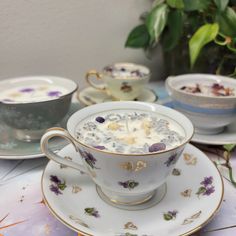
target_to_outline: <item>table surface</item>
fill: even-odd
[[[69,229],[52,216],[43,201],[40,186],[42,172],[48,161],[46,158],[38,158],[40,159],[24,160],[0,160],[0,190],[1,194],[0,201],[0,236],[16,236],[20,235],[29,236],[78,236],[78,234]],[[220,210],[211,222],[194,235],[218,236],[222,235],[227,236],[231,236],[236,235],[236,189],[231,183],[226,169],[221,166],[220,170],[224,178],[225,190],[224,198]],[[220,158],[218,150],[215,146],[210,147],[202,146],[201,148],[210,158],[218,163],[222,162],[222,158]],[[150,85],[154,89],[158,95],[160,100],[165,100],[167,96],[162,83],[155,83]],[[231,163],[234,171],[236,171],[236,151],[232,155]]]

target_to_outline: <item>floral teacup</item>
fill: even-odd
[[[142,90],[150,78],[150,70],[146,67],[141,65],[130,63],[118,63],[104,67],[103,71],[100,73],[95,70],[90,70],[86,75],[86,79],[89,84],[96,89],[100,90],[105,91],[116,99],[119,100],[133,100],[137,98],[141,94]],[[98,84],[94,83],[91,79],[92,76],[95,76],[97,80],[102,80],[104,84]]]
[[[67,123],[67,130],[60,128],[53,128],[48,130],[41,139],[41,148],[44,154],[49,158],[59,163],[79,170],[87,173],[92,179],[97,186],[100,192],[110,201],[116,204],[127,205],[137,205],[143,203],[152,198],[156,192],[158,188],[162,186],[173,169],[186,144],[190,141],[194,131],[193,126],[189,119],[177,111],[160,105],[149,103],[126,101],[121,102],[109,102],[90,106],[82,109],[73,114],[69,119]],[[170,148],[155,150],[145,153],[121,153],[108,151],[98,146],[100,144],[94,143],[95,146],[87,145],[78,138],[76,130],[79,123],[100,112],[109,112],[114,110],[118,112],[121,110],[132,110],[145,112],[148,114],[158,114],[172,120],[182,128],[184,136],[179,144]],[[51,151],[48,145],[49,140],[56,136],[60,136],[70,141],[73,145],[78,153],[78,160],[70,160]],[[102,117],[95,119],[99,122],[103,122]],[[79,159],[82,158],[83,165],[80,164]]]

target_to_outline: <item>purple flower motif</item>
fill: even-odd
[[[199,197],[201,195],[208,196],[215,192],[215,187],[213,185],[213,177],[212,176],[206,177],[205,177],[203,181],[199,183],[202,185],[199,187],[197,193],[196,191],[196,195]]]
[[[63,183],[57,176],[53,175],[50,175],[50,180],[52,183],[49,187],[51,191],[55,193],[57,195],[62,194],[61,190],[62,192],[67,186],[65,180]]]
[[[168,211],[168,214],[172,215],[174,217],[178,216],[177,215],[178,211],[174,210],[172,211]]]
[[[101,150],[107,149],[104,147],[106,146],[101,146],[97,145],[99,146],[94,146],[94,148]]]
[[[133,189],[139,185],[139,183],[133,180],[126,180],[128,181],[121,182],[121,181],[117,183],[120,185],[124,187],[124,188],[128,188],[129,190]]]
[[[213,181],[213,177],[211,176],[209,177],[205,177],[204,179],[200,184],[205,186],[206,187],[209,185],[211,185]]]
[[[63,94],[59,91],[51,91],[47,93],[48,96],[53,97],[59,97]]]
[[[169,221],[175,219],[177,216],[178,211],[176,210],[172,210],[174,211],[169,211],[163,214],[163,216],[164,220]]]
[[[98,116],[98,118],[97,116],[95,120],[100,123],[104,123],[105,121],[106,120],[102,117]]]
[[[61,181],[58,177],[54,175],[50,175],[50,180],[55,183],[58,184],[62,183],[61,182]]]
[[[96,218],[100,217],[98,210],[95,209],[97,208],[85,208],[84,211],[85,209],[85,214],[92,216],[94,216]]]
[[[94,158],[92,154],[85,151],[83,151],[79,149],[79,154],[80,152],[81,156],[92,169],[96,168],[97,169],[95,166],[97,160]]]
[[[26,93],[30,93],[34,91],[36,89],[30,88],[24,88],[20,90],[19,91],[19,92]]]
[[[61,194],[63,193],[59,190],[58,186],[56,186],[52,184],[51,186],[50,184],[50,190],[56,194],[57,195]]]
[[[166,148],[166,145],[163,143],[156,143],[152,144],[149,148],[149,152],[157,152],[163,150],[167,149]]]
[[[168,160],[164,163],[164,165],[165,163],[168,168],[169,166],[175,164],[177,160],[176,156],[177,158],[177,153],[173,155],[168,158]]]
[[[207,195],[208,196],[212,194],[212,193],[216,191],[215,190],[214,186],[209,186],[211,187],[206,188],[206,190],[203,194],[203,195]]]

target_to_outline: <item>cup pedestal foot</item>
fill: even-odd
[[[195,133],[206,135],[210,135],[217,134],[223,132],[223,130],[226,128],[224,127],[221,127],[217,128],[195,128]]]
[[[103,189],[98,186],[96,186],[97,192],[101,199],[107,203],[113,206],[121,209],[130,210],[140,210],[152,207],[153,206],[160,202],[164,197],[166,193],[166,188],[167,190],[166,184],[163,184],[155,190],[152,191],[147,193],[142,194],[134,195],[127,194],[127,195],[117,193],[107,190]]]

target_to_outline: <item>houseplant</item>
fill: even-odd
[[[152,50],[160,43],[164,52],[164,58],[166,69],[169,74],[178,74],[190,72],[199,72],[212,73],[236,76],[236,0],[155,0],[150,11],[146,13],[142,18],[142,23],[135,27],[130,33],[124,46],[134,48],[142,48],[148,51]]]

